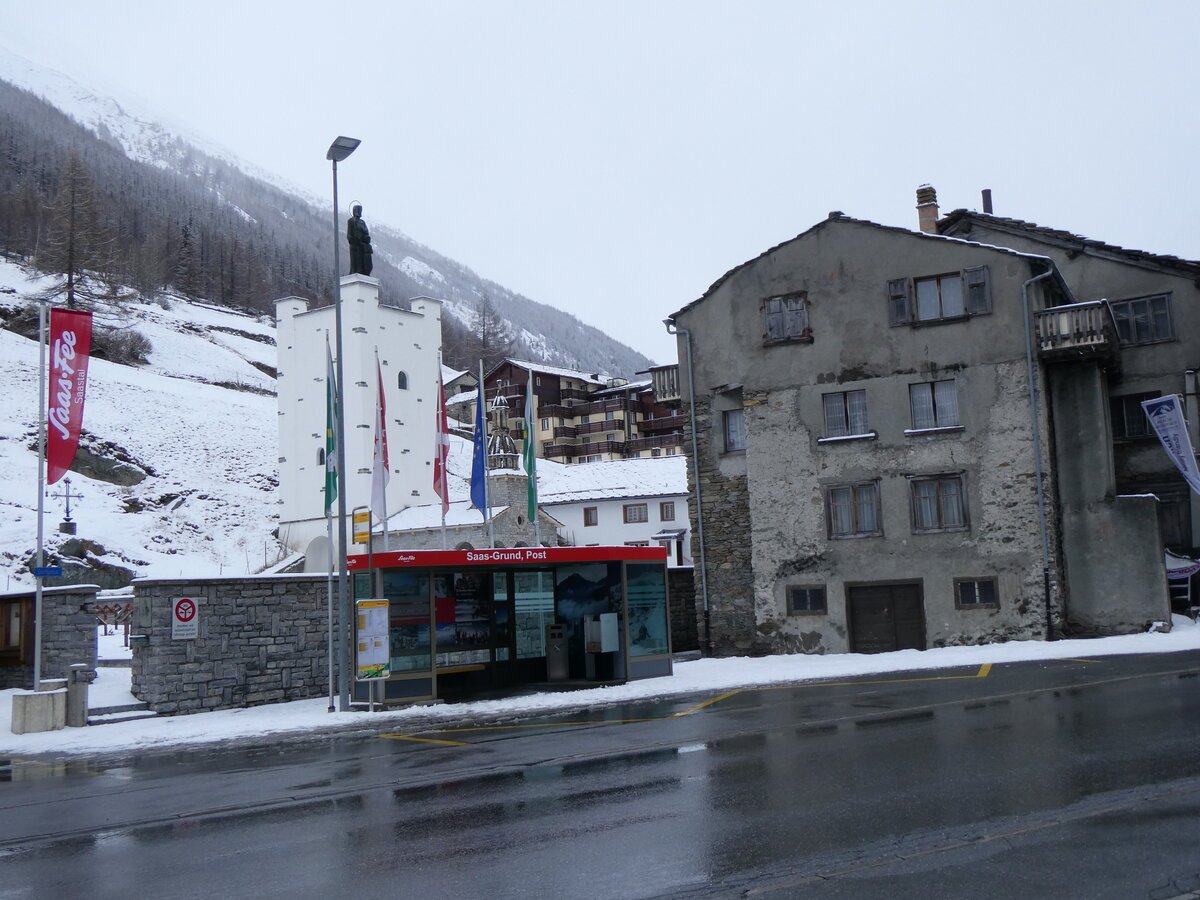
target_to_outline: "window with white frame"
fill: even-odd
[[[953,380],[939,381],[913,384],[909,385],[912,422],[912,430],[921,430],[956,427],[960,425],[957,395],[957,382]]]
[[[1126,300],[1110,302],[1111,308],[1121,343],[1126,345],[1148,343],[1170,340],[1174,338],[1170,293]]]
[[[882,522],[879,491],[877,481],[868,481],[848,484],[832,485],[825,487],[825,500],[828,537],[833,538],[882,535]]]
[[[961,473],[932,476],[924,476],[910,479],[912,511],[912,526],[914,532],[932,532],[968,529],[968,524],[963,477]]]
[[[825,427],[825,436],[829,438],[865,435],[869,433],[867,414],[866,390],[849,391],[823,394],[823,400]]]
[[[598,525],[598,507],[585,507],[583,511],[584,525],[585,527],[589,527]]]
[[[809,324],[806,292],[798,292],[789,294],[769,297],[762,301],[763,337],[763,344],[802,340],[811,341],[812,333]]]
[[[623,520],[625,524],[631,524],[644,523],[648,521],[648,505],[644,503],[626,504],[623,507]]]
[[[744,409],[739,408],[723,411],[724,448],[726,452],[746,450],[746,442]]]

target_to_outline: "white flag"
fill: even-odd
[[[1167,453],[1193,491],[1200,494],[1200,468],[1197,464],[1196,456],[1191,444],[1183,414],[1179,395],[1172,394],[1159,398],[1143,401],[1141,405],[1155,432]]]

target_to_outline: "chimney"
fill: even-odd
[[[936,192],[931,185],[926,184],[919,186],[916,193],[919,228],[922,232],[933,234],[937,233],[938,206]]]
[[[982,189],[982,200],[983,212],[990,215],[993,213],[992,196],[991,189]]]

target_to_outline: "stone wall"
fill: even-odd
[[[696,593],[693,568],[668,568],[669,614],[672,652],[677,652],[697,650],[699,647]]]
[[[731,656],[767,653],[770,647],[756,637],[751,553],[749,491],[745,473],[744,454],[723,454],[712,443],[721,439],[719,410],[715,412],[707,399],[698,397],[696,405],[696,434],[701,466],[698,474],[690,456],[688,467],[689,489],[694,497],[698,480],[704,518],[705,556],[710,606],[709,636],[704,634],[704,621],[697,620],[699,639],[710,641],[714,656]],[[691,510],[692,559],[696,562],[694,589],[696,598],[702,596],[701,584],[698,510]],[[696,602],[697,616],[703,618],[702,603]]]
[[[96,620],[93,608],[98,585],[89,584],[57,588],[44,588],[43,593],[43,620],[41,650],[41,678],[46,679],[66,678],[71,664],[85,663],[94,668],[97,660]],[[0,689],[16,688],[29,689],[33,687],[32,645],[33,629],[31,624],[25,635],[29,649],[23,656],[22,662],[0,668]],[[34,591],[4,594],[6,600],[21,600],[24,610],[33,610]]]
[[[135,604],[132,673],[132,692],[156,712],[170,714],[259,705],[327,695],[328,690],[326,584],[325,575],[287,575],[195,580],[141,580],[134,582]],[[172,600],[185,596],[198,601],[199,635],[195,640],[172,640]],[[335,584],[335,628],[338,616]]]

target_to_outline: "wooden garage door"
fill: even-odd
[[[852,652],[875,653],[904,649],[925,649],[925,627],[920,586],[916,584],[881,584],[851,587],[847,588]]]

